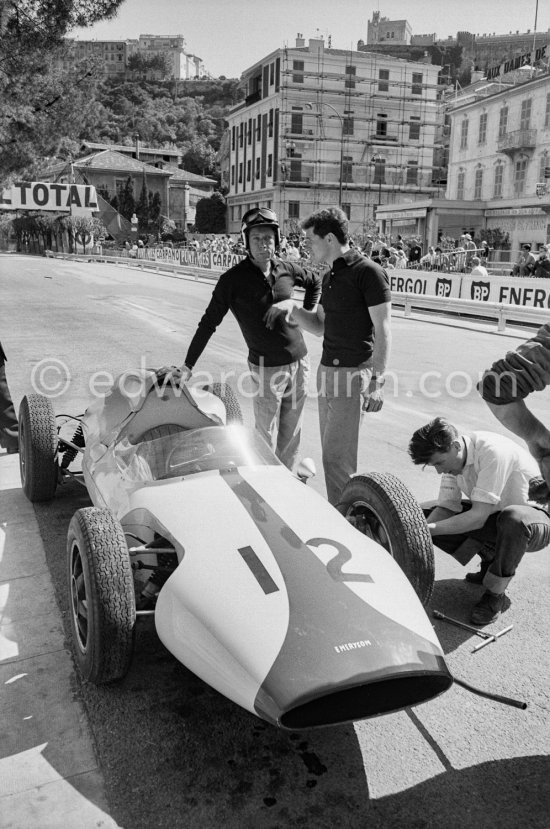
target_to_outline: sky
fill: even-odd
[[[137,38],[140,34],[183,35],[186,41],[187,51],[200,57],[213,76],[240,77],[243,71],[276,49],[294,45],[297,32],[302,33],[306,40],[322,35],[327,43],[330,34],[332,48],[356,50],[358,40],[367,40],[367,24],[374,9],[390,20],[408,20],[414,34],[436,33],[441,40],[460,31],[484,34],[534,31],[537,16],[536,32],[550,34],[550,0],[483,0],[455,0],[374,0],[370,3],[363,0],[243,0],[123,0],[116,18],[89,28],[74,30],[70,35],[79,39],[116,39]]]

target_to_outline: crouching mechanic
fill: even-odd
[[[469,435],[460,434],[452,424],[442,418],[437,418],[414,432],[409,445],[409,453],[414,463],[432,466],[442,477],[437,506],[427,516],[429,530],[436,546],[455,557],[461,563],[466,565],[476,552],[482,557],[480,572],[467,574],[466,581],[485,586],[485,592],[472,610],[471,621],[477,625],[485,625],[495,620],[504,609],[505,591],[525,552],[540,550],[550,543],[550,517],[545,509],[530,502],[529,488],[531,480],[538,476],[538,464],[528,452],[509,438],[490,432],[474,432]],[[471,540],[481,542],[475,547]]]
[[[248,256],[220,276],[204,314],[190,343],[182,368],[164,367],[158,370],[159,375],[168,375],[177,380],[188,380],[199,357],[229,310],[236,318],[248,348],[248,362],[253,385],[253,403],[256,429],[268,443],[284,465],[292,469],[298,453],[309,378],[309,361],[306,345],[299,327],[286,321],[284,313],[278,311],[273,329],[266,328],[263,318],[274,302],[290,298],[296,285],[305,288],[303,306],[307,309],[315,308],[321,292],[322,276],[309,269],[305,269],[296,263],[278,259],[274,254],[280,243],[279,223],[276,214],[268,208],[252,208],[243,215],[241,229]]]

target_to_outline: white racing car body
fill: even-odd
[[[116,389],[90,406],[83,419],[86,444],[83,457],[84,480],[96,509],[111,512],[122,529],[133,580],[131,601],[147,593],[147,586],[155,581],[154,618],[159,638],[173,655],[207,683],[249,711],[282,728],[295,729],[339,723],[393,711],[431,699],[453,684],[439,643],[415,590],[391,554],[280,464],[262,439],[236,422],[225,425],[226,409],[221,399],[208,392],[168,386],[160,394],[151,376],[145,375],[141,393],[132,398]],[[76,529],[69,533],[69,561],[76,656],[85,675],[96,682],[120,678],[129,661],[120,657],[114,670],[98,666],[98,660],[106,661],[104,636],[92,635],[88,613],[91,584],[83,549],[94,524],[85,536]],[[86,593],[86,613],[81,609]]]

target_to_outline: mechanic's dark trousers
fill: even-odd
[[[7,449],[17,449],[18,445],[18,424],[13,404],[6,377],[5,364],[3,360],[0,363],[0,445]]]
[[[525,553],[538,551],[550,545],[550,515],[545,509],[528,505],[508,506],[500,512],[491,514],[483,527],[465,534],[433,536],[433,541],[436,546],[455,557],[461,563],[465,564],[472,556],[469,552],[465,561],[459,549],[463,544],[466,551],[468,546],[465,542],[470,538],[482,542],[482,547],[477,551],[484,560],[490,562],[483,584],[490,591],[497,594],[504,593],[522,558]]]

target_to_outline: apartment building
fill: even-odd
[[[189,80],[206,75],[204,63],[199,57],[188,53],[184,37],[178,34],[173,36],[165,35],[141,34],[137,40],[128,40],[128,54],[137,53],[145,57],[163,56],[167,64],[169,78],[180,80]]]
[[[179,80],[189,80],[205,77],[209,74],[201,58],[188,52],[183,35],[168,36],[148,34],[141,34],[138,39],[105,41],[97,40],[66,40],[70,48],[69,54],[63,59],[63,65],[67,66],[84,58],[94,56],[100,58],[103,64],[105,74],[109,77],[126,77],[128,72],[127,60],[132,54],[139,54],[146,58],[157,56],[164,56],[168,70],[167,78]],[[149,74],[152,78],[160,76],[158,70],[150,69]]]
[[[380,204],[408,198],[411,202],[438,192],[433,182],[434,138],[440,115],[436,98],[439,67],[400,60],[380,54],[326,48],[323,38],[310,39],[308,45],[300,34],[294,47],[276,50],[243,72],[242,81],[246,87],[246,99],[232,109],[227,117],[230,140],[223,173],[228,189],[228,230],[232,233],[239,231],[241,215],[252,206],[271,206],[278,214],[285,234],[297,231],[301,219],[322,206],[341,204],[349,219],[352,232],[359,233],[374,229],[374,212]]]
[[[87,41],[68,40],[69,53],[62,62],[65,68],[86,58],[93,57],[99,58],[103,64],[105,75],[109,77],[122,78],[126,75],[126,64],[129,53],[127,41],[112,40],[104,41],[87,40]]]
[[[461,233],[470,232],[479,238],[491,230],[508,237],[508,250],[499,257],[514,259],[523,243],[529,242],[535,249],[550,242],[550,75],[546,69],[527,66],[494,81],[478,81],[447,102],[447,116],[450,126],[449,160],[445,199],[431,199],[415,206],[416,214],[407,203],[396,204],[391,210],[381,209],[378,215],[383,231],[394,235],[403,226],[422,237],[427,245],[436,244],[442,236],[457,238]]]
[[[524,81],[497,91],[485,97],[478,91],[470,101],[467,96],[450,110],[451,132],[447,198],[477,202],[483,205],[484,227],[498,228],[509,234],[512,250],[518,250],[523,242],[530,242],[535,248],[550,241],[549,221],[550,199],[550,73],[544,72]],[[527,74],[533,74],[535,70],[528,69]]]

